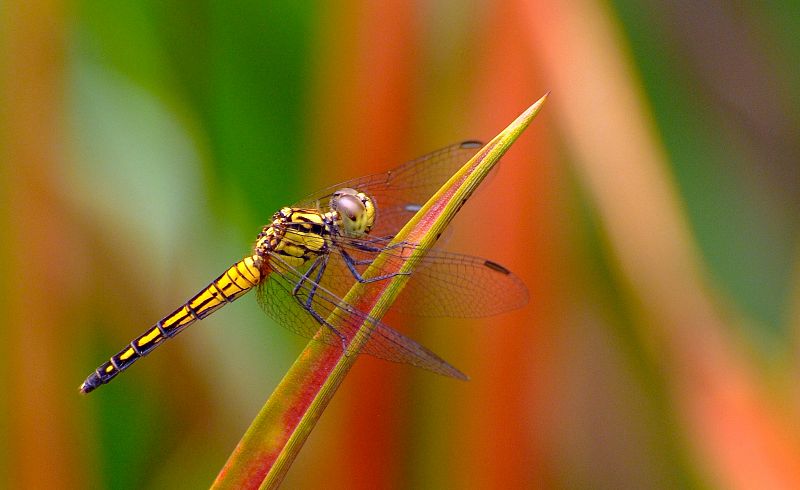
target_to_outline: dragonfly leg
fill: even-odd
[[[315,269],[317,270],[316,275],[306,297],[304,307],[309,310],[313,309],[312,306],[312,302],[315,294],[318,288],[323,275],[327,267],[327,263],[329,256],[326,254],[318,257],[306,273],[301,281],[304,281],[308,279],[308,275]],[[295,292],[299,289],[301,282],[295,288]]]
[[[406,244],[404,242],[400,242],[396,244],[389,246],[373,246],[369,244],[374,243],[382,243],[384,244],[390,242],[393,236],[386,237],[374,238],[367,241],[360,241],[350,244],[360,250],[371,252],[379,252],[383,250],[389,250],[400,247],[404,246]]]
[[[303,306],[309,314],[311,314],[318,323],[326,327],[337,336],[339,337],[341,344],[342,349],[345,355],[348,356],[347,343],[347,337],[316,312],[312,306],[304,304]]]
[[[322,265],[321,269],[317,272],[317,276],[315,279],[315,285],[311,292],[316,289],[316,285],[318,285],[321,278],[322,272],[324,272],[325,267],[327,264],[327,256],[318,256],[313,263],[309,268],[302,276],[293,289],[292,295],[296,297],[300,289],[314,271]]]
[[[347,356],[347,337],[319,315],[313,307],[313,299],[326,268],[329,256],[327,254],[320,255],[303,275],[293,289],[292,294],[309,314],[320,324],[331,330],[340,340],[343,351]],[[310,276],[316,270],[315,276],[304,300],[298,295],[302,286],[308,281]]]
[[[360,272],[356,268],[357,265],[363,265],[373,262],[371,261],[358,261],[354,259],[344,250],[340,248],[340,252],[350,272],[357,281],[361,283],[369,283],[389,279],[398,275],[410,275],[410,272],[396,272],[370,278],[364,278]]]

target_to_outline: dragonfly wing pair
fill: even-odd
[[[358,353],[365,353],[390,361],[410,364],[443,375],[464,380],[468,379],[466,375],[423,346],[344,301],[341,294],[335,294],[324,286],[310,279],[303,279],[304,273],[284,263],[273,262],[273,272],[257,289],[259,305],[283,327],[303,336],[335,346],[341,346],[341,339],[333,330],[363,346]],[[368,332],[369,338],[355,338]],[[366,322],[370,328],[362,330]],[[310,297],[309,306],[304,302]],[[302,281],[301,288],[295,288]],[[329,279],[323,283],[332,283]]]
[[[416,265],[411,278],[393,304],[392,309],[411,315],[425,317],[475,318],[495,315],[522,307],[529,299],[527,288],[517,276],[503,266],[487,259],[454,253],[434,248],[427,251]],[[384,249],[389,239],[369,241],[369,245],[374,246],[380,250],[364,250],[359,240],[341,239],[336,241],[339,249],[361,264],[355,267],[362,275],[382,251],[389,257],[383,267],[376,270],[375,276],[385,275],[398,269],[414,244],[403,244],[390,249]],[[354,277],[342,258],[331,254],[331,259],[321,283],[337,294],[345,295],[354,282]]]
[[[334,345],[340,345],[342,339],[334,333],[334,328],[350,340],[364,322],[371,324],[371,333],[360,352],[391,361],[406,363],[457,379],[467,379],[463,373],[423,346],[378,320],[371,318],[342,299],[358,280],[347,265],[343,253],[356,262],[357,272],[362,275],[381,251],[389,256],[383,267],[375,271],[375,276],[389,275],[397,270],[414,244],[403,244],[387,250],[365,250],[352,240],[341,240],[336,243],[337,249],[327,256],[324,272],[316,282],[306,266],[299,270],[279,261],[273,266],[274,270],[258,289],[258,302],[264,310],[284,327],[303,336]],[[522,307],[528,300],[527,289],[517,276],[498,264],[481,258],[451,253],[434,249],[423,256],[393,306],[404,312],[419,316],[462,317],[483,317]],[[367,296],[375,283],[364,285]],[[296,290],[299,281],[303,285]]]
[[[479,141],[465,141],[433,152],[386,172],[352,179],[310,195],[291,207],[326,210],[333,194],[343,188],[351,188],[369,195],[376,207],[375,223],[369,235],[361,238],[335,237],[333,250],[323,259],[325,270],[317,279],[308,271],[313,267],[310,262],[297,269],[279,261],[274,271],[258,289],[258,300],[263,309],[284,327],[303,336],[339,346],[342,340],[333,330],[349,339],[365,321],[373,325],[371,336],[360,351],[387,360],[406,363],[448,376],[466,380],[465,375],[432,352],[383,323],[368,316],[342,300],[357,280],[352,268],[362,275],[396,234],[442,184],[483,146]],[[528,301],[527,290],[519,278],[500,265],[484,259],[432,249],[422,258],[393,307],[401,311],[419,316],[456,317],[483,317],[519,308]],[[373,276],[380,276],[398,270],[399,262],[405,260],[402,246],[385,252],[390,256],[382,269]],[[417,246],[405,243],[405,248]],[[326,320],[333,325],[324,326]]]

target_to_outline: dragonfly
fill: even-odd
[[[88,393],[109,382],[137,361],[189,326],[253,290],[262,309],[282,326],[304,337],[341,347],[348,355],[348,340],[357,335],[368,335],[357,352],[396,362],[405,363],[456,379],[469,379],[465,374],[422,345],[343,300],[356,282],[367,286],[397,276],[398,265],[417,244],[403,242],[391,244],[393,237],[448,178],[482,147],[482,143],[470,140],[449,146],[408,162],[390,171],[357,178],[326,188],[276,212],[258,235],[251,254],[234,264],[173,312],[165,316],[91,373],[78,389],[83,393]],[[479,317],[497,314],[521,307],[528,301],[528,292],[523,282],[504,266],[487,259],[445,251],[435,247],[427,251],[410,274],[414,277],[409,280],[393,305],[395,309],[421,316],[458,317]],[[382,251],[388,258],[382,269],[365,278],[366,269]],[[362,330],[365,321],[371,328]]]

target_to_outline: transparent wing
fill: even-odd
[[[341,341],[331,328],[320,323],[303,304],[310,294],[310,306],[315,314],[349,338],[353,337],[365,321],[375,326],[361,352],[391,361],[405,363],[447,376],[465,380],[467,376],[426,348],[381,322],[370,317],[347,303],[338,295],[309,278],[302,281],[308,266],[301,270],[293,268],[276,256],[272,256],[270,263],[273,269],[269,276],[257,289],[258,302],[265,311],[284,327],[302,336],[340,347]],[[293,291],[298,283],[302,283],[295,296]]]
[[[501,265],[483,258],[430,249],[416,265],[411,278],[393,305],[393,309],[418,316],[471,318],[490,316],[522,307],[527,303],[529,296],[526,286],[517,276]],[[362,240],[336,238],[336,245],[356,262],[355,268],[362,275],[386,244],[386,239]],[[343,259],[334,251],[321,283],[334,290],[344,287],[348,290],[356,280]],[[405,244],[386,250],[390,257],[379,276],[395,271],[416,245]]]
[[[529,297],[528,290],[519,278],[501,265],[483,258],[430,250],[413,272],[413,280],[409,281],[394,305],[398,310],[421,316],[472,318],[490,316],[520,308],[528,302]]]
[[[476,141],[465,141],[433,152],[406,163],[390,171],[352,179],[324,189],[305,198],[292,206],[326,209],[333,192],[343,188],[352,188],[366,193],[374,200],[377,210],[375,225],[371,233],[375,236],[393,236],[453,173],[471,158],[484,145]]]

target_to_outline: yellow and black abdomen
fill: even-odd
[[[223,306],[239,298],[263,280],[262,269],[262,259],[256,255],[237,262],[205,288],[176,310],[159,321],[150,329],[135,339],[124,349],[112,357],[87,378],[81,386],[79,391],[87,393],[108,382],[138,359],[149,353],[165,340],[172,337],[196,321],[204,318]]]

